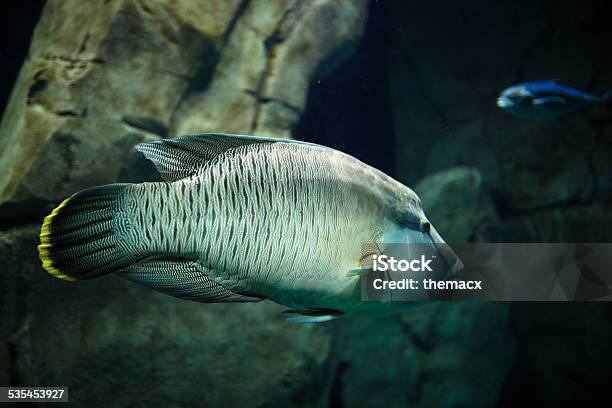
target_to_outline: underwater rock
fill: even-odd
[[[365,0],[354,0],[339,2],[332,0],[313,2],[304,1],[252,2],[245,7],[236,26],[221,49],[220,56],[209,86],[202,91],[192,93],[178,108],[172,128],[172,133],[177,135],[198,132],[216,132],[222,129],[225,133],[244,133],[288,137],[293,126],[298,120],[304,108],[308,88],[314,75],[329,70],[344,58],[363,33],[365,23],[366,5]]]
[[[301,113],[310,79],[317,69],[345,51],[362,33],[366,13],[364,0],[307,2],[295,1],[270,2],[256,1],[141,1],[85,2],[52,0],[47,3],[34,33],[28,57],[24,63],[2,120],[0,142],[5,147],[0,154],[0,167],[5,170],[0,180],[0,204],[34,199],[52,202],[86,187],[118,181],[139,181],[128,178],[134,174],[148,178],[146,167],[132,173],[127,169],[143,166],[139,155],[131,147],[136,143],[160,137],[176,136],[178,132],[200,132],[209,130],[240,133],[258,132],[286,136]]]
[[[406,355],[409,377],[407,378],[408,392],[418,402],[418,406],[493,406],[497,400],[500,389],[514,361],[515,353],[515,340],[508,319],[508,303],[469,302],[449,303],[442,303],[423,305],[417,313],[409,313],[402,316],[403,329],[411,338],[414,346],[410,354]]]
[[[423,208],[442,236],[450,243],[486,242],[495,237],[496,229],[499,228],[499,223],[490,194],[483,186],[483,179],[480,172],[475,168],[464,166],[450,168],[425,177],[416,185],[415,190],[423,202]]]
[[[340,327],[337,340],[338,360],[346,367],[338,381],[342,383],[342,399],[347,406],[390,407],[473,406],[494,406],[503,383],[514,361],[515,351],[515,341],[508,320],[508,305],[501,303],[462,302],[458,303],[433,302],[418,305],[411,311],[395,316],[364,319],[349,319],[338,323]]]
[[[6,148],[0,153],[0,164],[6,171],[0,181],[0,203],[34,198],[54,201],[78,190],[92,185],[117,181],[123,167],[133,165],[133,143],[165,136],[175,107],[196,74],[215,54],[215,44],[219,44],[224,33],[223,28],[231,19],[238,2],[230,1],[223,7],[202,7],[217,24],[195,27],[189,24],[193,18],[186,21],[174,9],[161,3],[126,1],[108,2],[48,1],[34,33],[28,57],[25,61],[3,117],[0,133],[0,140]],[[186,6],[194,2],[181,2]]]
[[[506,399],[510,401],[509,406],[518,406],[522,404],[541,406],[554,406],[567,405],[571,402],[583,406],[598,406],[609,397],[608,379],[612,376],[612,347],[610,343],[612,329],[608,323],[612,315],[612,307],[606,302],[567,303],[557,302],[547,302],[535,303],[517,302],[512,304],[510,311],[518,343],[518,358],[504,391]],[[530,393],[524,393],[524,384],[530,384]]]
[[[111,276],[74,285],[56,279],[42,272],[36,251],[38,225],[14,229],[0,234],[0,261],[3,266],[1,293],[0,335],[2,339],[0,353],[0,381],[4,384],[60,384],[70,386],[70,400],[78,405],[103,406],[306,406],[324,406],[331,373],[331,325],[289,325],[281,316],[282,307],[270,302],[254,304],[204,304],[176,299],[138,286],[116,276]],[[108,395],[113,395],[113,403],[108,405]]]

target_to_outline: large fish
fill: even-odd
[[[452,274],[462,264],[429,223],[422,210],[420,200],[412,190],[377,170],[348,155],[327,147],[298,141],[222,134],[203,134],[140,144],[135,147],[154,163],[166,181],[140,184],[112,184],[82,191],[65,200],[45,218],[40,237],[39,253],[45,269],[54,276],[69,281],[92,278],[109,273],[116,273],[132,281],[176,297],[204,302],[245,302],[266,299],[295,308],[286,314],[290,320],[305,322],[325,321],[340,316],[394,308],[398,302],[365,302],[361,300],[359,271],[364,258],[376,253],[385,242],[430,244],[438,252]]]
[[[590,105],[605,103],[610,103],[612,96],[612,91],[602,96],[595,95],[561,84],[554,80],[540,80],[527,82],[509,87],[502,92],[496,101],[498,107],[518,117],[526,119],[552,119],[576,111]]]

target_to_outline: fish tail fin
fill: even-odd
[[[117,215],[122,206],[122,196],[130,184],[112,184],[93,188],[79,192],[65,200],[44,219],[40,235],[39,255],[45,270],[55,277],[69,281],[93,278],[119,269],[135,262],[134,256],[121,244],[117,233],[126,226]]]

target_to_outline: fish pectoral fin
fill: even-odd
[[[226,302],[250,302],[264,300],[260,297],[237,293],[210,279],[208,270],[198,262],[186,258],[157,256],[159,257],[148,257],[141,261],[119,271],[119,275],[134,282],[155,290],[178,298],[207,303]]]
[[[297,323],[320,323],[336,319],[344,315],[343,313],[335,310],[329,309],[290,309],[283,312],[283,314],[287,321]]]
[[[549,103],[567,103],[567,101],[565,98],[558,96],[548,96],[546,97],[536,98],[531,101],[532,105],[541,105]]]
[[[134,148],[144,154],[146,158],[152,161],[161,175],[168,181],[174,181],[194,175],[202,164],[216,157],[230,149],[245,145],[261,143],[265,144],[282,142],[287,143],[306,143],[297,141],[284,139],[214,133],[183,136],[172,139],[163,139],[137,144]]]
[[[354,269],[350,270],[347,274],[347,277],[364,276],[373,271],[374,270],[370,267],[366,268],[364,268]]]

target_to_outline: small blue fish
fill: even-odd
[[[512,86],[503,91],[496,101],[498,107],[518,117],[526,119],[549,119],[558,117],[578,110],[592,104],[609,103],[612,97],[612,92],[608,92],[603,96],[598,96],[561,84],[554,80],[542,80],[527,82]]]

